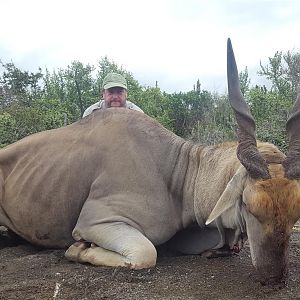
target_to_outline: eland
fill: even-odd
[[[259,273],[263,283],[279,283],[285,280],[287,273],[289,240],[293,226],[300,217],[300,100],[299,95],[287,124],[289,149],[287,156],[272,144],[256,142],[255,133],[255,122],[240,91],[238,73],[230,40],[228,40],[228,77],[229,99],[237,120],[239,141],[212,146],[199,145],[178,137],[149,116],[136,111],[114,108],[98,111],[68,126],[31,135],[0,150],[0,223],[11,231],[33,244],[49,248],[64,248],[66,258],[72,261],[102,266],[123,267],[141,269],[155,266],[157,257],[156,246],[168,242],[177,250],[187,254],[240,250],[243,240],[248,239],[253,264]]]

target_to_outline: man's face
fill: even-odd
[[[111,88],[104,90],[103,94],[103,98],[105,102],[105,104],[107,108],[114,107],[125,107],[126,103],[127,95],[127,90],[123,88],[119,87],[114,87],[112,88]]]

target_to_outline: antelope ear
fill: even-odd
[[[228,183],[224,191],[220,197],[212,211],[209,216],[205,224],[207,225],[214,221],[217,218],[224,212],[231,207],[236,204],[243,192],[244,188],[244,184],[246,177],[247,173],[246,169],[242,166],[239,167],[239,168],[232,178]]]

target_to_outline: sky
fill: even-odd
[[[52,71],[59,68],[66,68],[73,60],[96,66],[98,61],[106,56],[125,70],[131,72],[134,78],[143,86],[155,86],[156,80],[160,89],[169,93],[190,91],[199,78],[203,90],[223,93],[227,91],[226,76],[226,41],[230,36],[234,49],[239,71],[244,71],[247,66],[252,85],[264,83],[263,78],[257,75],[261,63],[266,66],[269,57],[273,57],[276,51],[284,51],[300,52],[300,0],[146,0],[82,0],[0,0],[0,60],[5,63],[12,61],[19,69],[37,72],[39,67]]]

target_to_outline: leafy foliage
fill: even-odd
[[[3,147],[11,143],[16,141],[17,139],[16,121],[15,120],[9,113],[5,112],[1,113],[3,114],[0,114],[0,147]]]
[[[44,73],[41,69],[34,73],[22,70],[16,67],[13,62],[7,63],[0,62],[3,71],[0,75],[0,146],[4,146],[33,133],[67,125],[80,119],[85,109],[101,99],[103,78],[110,72],[117,72],[123,74],[127,79],[129,90],[128,99],[142,108],[145,113],[156,119],[164,126],[178,135],[199,142],[209,144],[215,144],[223,141],[236,139],[235,120],[226,95],[221,95],[202,90],[199,78],[190,91],[170,94],[161,91],[158,85],[154,87],[142,87],[131,73],[105,57],[98,61],[98,66],[85,65],[78,61],[74,61],[65,69],[60,69],[50,72],[47,68]],[[265,66],[261,65],[260,74],[270,81],[272,87],[268,90],[265,86],[251,87],[247,67],[240,75],[240,82],[242,93],[249,105],[256,122],[258,139],[275,143],[284,151],[287,147],[285,125],[287,119],[295,97],[300,78],[300,53],[288,53],[276,52],[274,56],[269,58],[269,63]]]

